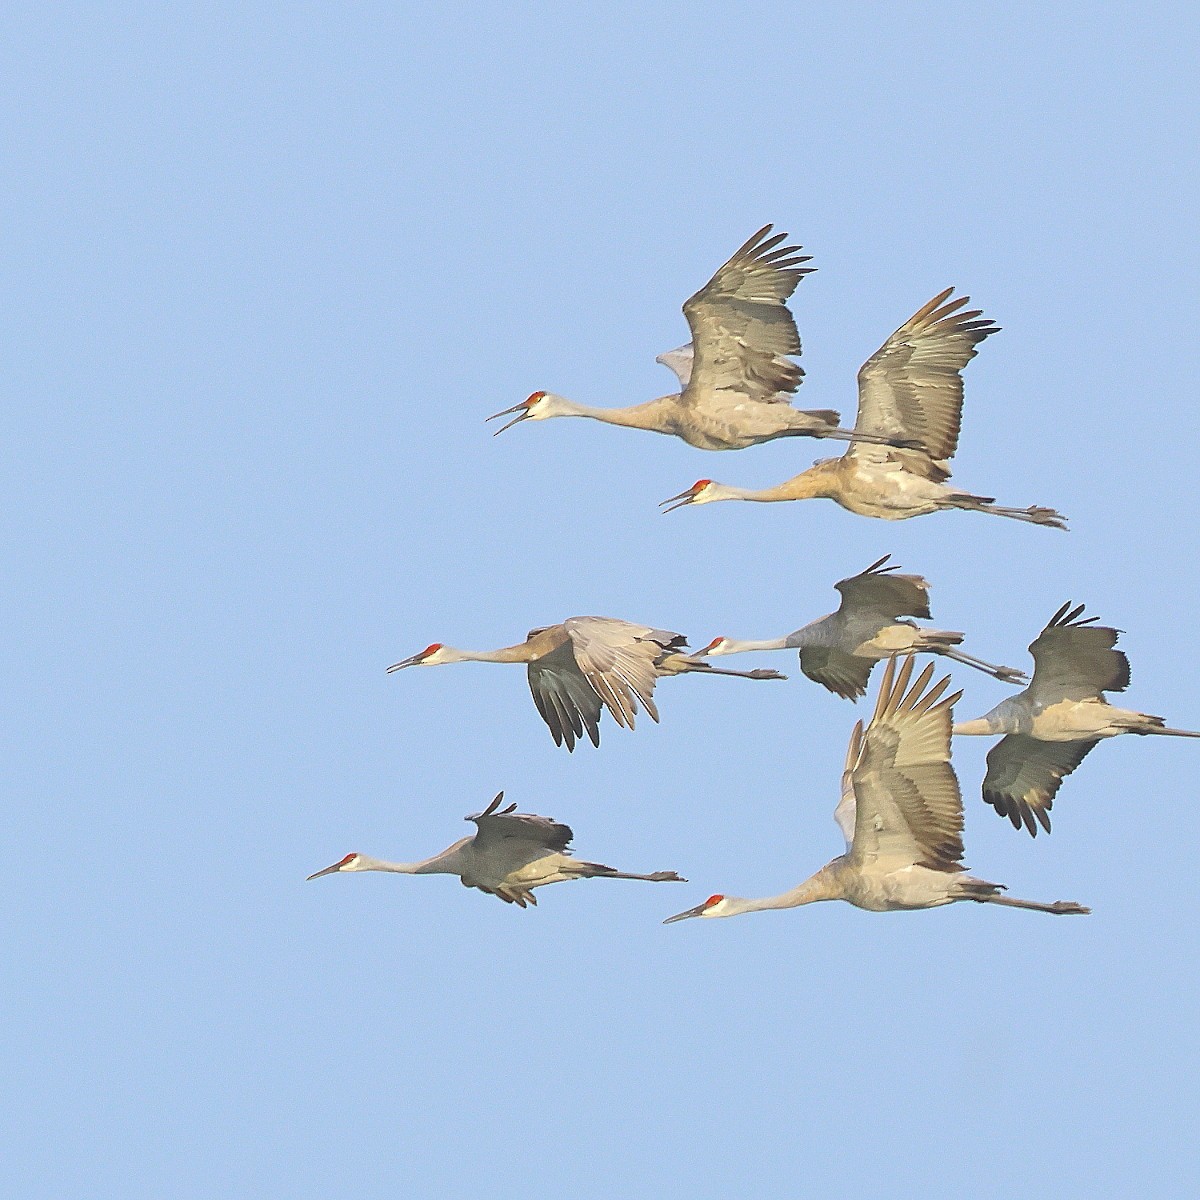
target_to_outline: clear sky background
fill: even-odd
[[[4,58],[3,302],[8,343],[3,428],[5,895],[2,915],[6,1194],[23,1197],[563,1195],[1185,1195],[1196,1167],[1195,743],[1131,738],[1100,747],[1060,792],[1051,838],[1019,836],[979,801],[985,742],[955,752],[967,802],[967,863],[1020,896],[1091,903],[1094,916],[1069,920],[975,905],[882,917],[839,905],[663,928],[661,919],[717,891],[758,896],[792,887],[842,848],[831,816],[854,708],[803,679],[788,654],[740,661],[791,670],[787,685],[686,677],[660,686],[661,726],[604,727],[602,749],[556,750],[515,667],[458,666],[386,677],[384,667],[433,641],[489,649],[573,614],[602,613],[711,637],[776,637],[834,607],[833,583],[886,553],[932,580],[935,624],[967,631],[974,654],[1025,667],[1025,645],[1068,597],[1127,631],[1133,706],[1200,727],[1194,662],[1197,235],[1195,33],[1191,7],[849,6],[607,4],[589,16],[551,5],[37,5],[9,11]],[[802,405],[855,412],[855,369],[918,305],[953,283],[1004,326],[969,367],[956,483],[1009,504],[1053,504],[1072,518],[1069,535],[965,512],[874,523],[827,504],[720,505],[659,516],[654,504],[702,476],[759,487],[793,476],[830,447],[800,440],[725,455],[581,420],[528,424],[494,441],[482,418],[542,387],[594,404],[631,404],[671,390],[653,355],[688,338],[679,306],[751,232],[771,220],[803,244],[817,267],[792,302],[804,340]],[[304,877],[352,850],[404,860],[440,851],[500,787],[524,809],[570,822],[580,855],[631,870],[678,869],[689,885],[589,882],[543,890],[540,909],[521,912],[443,878]],[[1007,689],[959,670],[962,717],[981,714]]]

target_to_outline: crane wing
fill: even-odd
[[[1073,607],[1069,601],[1061,607],[1029,648],[1036,665],[1028,691],[1035,704],[1042,706],[1062,700],[1081,700],[1095,697],[1106,691],[1123,691],[1130,683],[1130,669],[1127,655],[1114,648],[1121,632],[1114,628],[1094,625],[1095,617],[1083,618],[1084,605]]]
[[[1008,817],[1016,830],[1024,826],[1034,837],[1037,833],[1037,821],[1047,833],[1051,828],[1049,812],[1063,779],[1072,772],[1098,743],[1099,739],[1063,742],[1044,741],[1020,734],[1004,736],[987,755],[987,770],[983,786],[983,798],[999,815]]]
[[[851,773],[856,799],[856,819],[850,858],[861,864],[882,859],[901,865],[920,865],[944,871],[961,871],[963,812],[958,782],[950,761],[952,707],[962,692],[941,699],[950,682],[948,675],[929,688],[934,667],[930,663],[909,690],[914,660],[910,655],[897,672],[894,658],[887,661],[875,711],[866,730],[861,755]]]
[[[530,663],[527,669],[529,687],[539,713],[551,732],[556,745],[566,744],[568,751],[573,751],[576,741],[581,740],[585,732],[594,746],[599,746],[599,722],[602,711],[600,698],[581,672],[574,656],[572,644],[569,639],[552,652]]]
[[[885,567],[891,555],[886,555],[862,572],[838,582],[835,586],[842,596],[841,611],[874,612],[891,619],[902,616],[930,619],[931,615],[928,602],[929,583],[920,575],[895,574],[899,566]]]
[[[708,283],[685,303],[682,309],[691,329],[694,358],[682,398],[684,402],[695,400],[701,393],[726,392],[764,402],[786,402],[802,381],[803,370],[787,357],[802,352],[796,324],[785,304],[803,276],[815,269],[803,266],[812,257],[799,254],[800,246],[780,245],[788,236],[784,233],[772,234],[769,224],[752,236],[716,273]]]
[[[833,815],[845,840],[847,851],[852,848],[856,819],[856,803],[853,778],[853,772],[858,763],[862,751],[864,728],[861,720],[856,723],[852,732],[841,782],[841,797]]]
[[[681,389],[686,389],[692,373],[694,358],[694,348],[690,342],[673,350],[664,352],[656,357],[656,361],[667,367],[677,376]]]
[[[927,303],[887,339],[883,346],[865,362],[858,373],[859,401],[855,430],[893,439],[912,439],[923,443],[927,451],[895,451],[853,442],[849,454],[863,455],[893,454],[909,465],[920,466],[920,459],[939,478],[949,477],[946,461],[955,453],[959,438],[963,393],[962,370],[976,353],[978,344],[1000,328],[990,319],[980,319],[981,310],[960,311],[969,301],[969,296],[948,300],[954,289],[950,287]]]
[[[864,695],[875,660],[852,655],[836,647],[816,645],[803,647],[798,651],[801,670],[806,676],[840,696],[853,701]]]
[[[656,663],[665,651],[682,649],[687,643],[683,635],[606,617],[574,617],[564,622],[578,668],[617,722],[632,729],[639,702],[656,723],[660,718],[652,696],[658,677]]]
[[[515,802],[503,809],[499,807],[505,795],[501,791],[483,812],[464,818],[477,824],[478,832],[474,839],[476,848],[481,852],[487,852],[502,843],[522,842],[548,850],[566,852],[574,833],[569,826],[541,816],[517,813]]]

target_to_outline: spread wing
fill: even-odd
[[[787,357],[802,352],[796,323],[785,305],[801,278],[815,269],[803,266],[812,257],[799,254],[800,246],[780,245],[788,237],[784,232],[769,236],[772,226],[766,226],[749,239],[716,273],[708,283],[684,304],[683,311],[691,330],[694,359],[682,398],[686,402],[704,393],[725,391],[756,400],[786,402],[802,381],[803,370]]]
[[[1130,670],[1127,655],[1114,648],[1121,632],[1113,627],[1094,626],[1095,617],[1083,618],[1084,605],[1073,607],[1069,601],[1061,607],[1029,648],[1036,665],[1028,691],[1036,704],[1043,705],[1062,700],[1081,700],[1095,697],[1105,691],[1123,691],[1130,683]]]
[[[501,791],[483,812],[465,818],[477,824],[478,832],[475,838],[475,846],[483,853],[503,842],[521,842],[551,851],[568,852],[567,848],[574,832],[566,825],[541,816],[517,813],[515,802],[504,808],[499,808],[505,794]]]
[[[915,660],[910,655],[897,673],[894,659],[888,659],[874,714],[866,730],[862,753],[851,773],[857,805],[851,858],[860,864],[881,859],[900,865],[916,864],[947,871],[961,871],[963,812],[958,782],[950,762],[952,707],[962,692],[940,699],[950,683],[948,675],[929,688],[934,666],[929,664],[906,694]]]
[[[1004,736],[987,755],[987,770],[983,786],[983,798],[999,815],[1008,817],[1016,830],[1024,826],[1032,836],[1037,836],[1037,821],[1047,833],[1051,828],[1049,813],[1062,780],[1075,769],[1098,743],[1099,739],[1067,742],[1049,742],[1018,734]]]
[[[573,751],[577,739],[581,740],[585,732],[595,747],[599,745],[599,722],[602,710],[600,698],[581,672],[576,662],[571,642],[567,640],[555,650],[528,664],[527,675],[530,689],[537,709],[550,730],[557,746],[566,743],[568,751]]]
[[[838,648],[829,646],[807,646],[800,649],[799,656],[801,670],[806,676],[840,696],[853,701],[864,695],[875,660],[852,655]]]
[[[968,296],[949,301],[952,287],[934,297],[888,338],[882,347],[864,363],[858,374],[859,400],[855,429],[862,432],[895,439],[911,439],[923,443],[928,453],[905,451],[891,453],[913,454],[937,464],[942,476],[949,476],[944,464],[956,451],[959,436],[963,394],[962,369],[976,355],[978,344],[1000,328],[990,319],[981,319],[981,310],[959,311],[970,301]],[[879,448],[853,443],[850,454],[879,454]]]
[[[856,818],[856,804],[853,777],[853,771],[860,759],[863,743],[863,724],[861,720],[856,723],[852,732],[841,782],[841,796],[833,817],[842,832],[848,852],[852,848]]]
[[[839,582],[835,585],[842,596],[841,610],[878,613],[891,619],[905,615],[928,620],[931,616],[928,601],[929,584],[922,576],[893,573],[899,570],[898,566],[885,567],[891,555],[886,555],[862,572]]]
[[[659,675],[655,664],[665,651],[682,649],[687,644],[682,635],[605,617],[575,617],[564,622],[579,671],[620,725],[633,728],[639,701],[649,716],[656,722],[660,719],[652,696]]]

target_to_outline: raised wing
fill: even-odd
[[[883,346],[864,363],[858,374],[859,400],[855,430],[893,439],[910,439],[923,443],[929,458],[947,474],[944,464],[956,451],[960,431],[963,390],[961,371],[976,353],[978,344],[1000,328],[990,319],[981,319],[981,310],[960,311],[969,301],[969,296],[950,301],[951,287],[929,301],[887,339]],[[862,443],[853,443],[850,453],[879,453]]]
[[[799,656],[801,670],[806,676],[840,696],[853,701],[864,695],[875,660],[852,655],[836,647],[824,646],[807,646],[800,649]]]
[[[848,852],[852,847],[856,818],[856,804],[852,770],[857,766],[862,751],[864,730],[861,719],[856,724],[852,732],[841,782],[841,796],[833,816],[843,835]]]
[[[568,751],[573,751],[576,741],[581,740],[585,732],[595,747],[599,745],[599,722],[602,711],[601,701],[595,690],[584,677],[575,659],[573,646],[569,639],[555,650],[528,664],[527,675],[530,689],[537,709],[550,730],[557,746],[566,743]]]
[[[931,617],[928,601],[929,584],[922,576],[893,573],[899,570],[898,566],[885,567],[891,555],[886,555],[858,574],[842,580],[835,585],[842,596],[841,611],[875,612],[890,618],[905,616],[927,619]]]
[[[784,232],[769,236],[772,226],[768,224],[749,239],[716,273],[708,283],[684,304],[683,310],[691,330],[694,360],[682,399],[695,400],[701,393],[726,392],[760,401],[786,402],[802,381],[803,370],[786,356],[801,353],[801,344],[795,321],[785,305],[801,278],[815,269],[803,266],[812,257],[799,254],[800,246],[780,245],[788,237]]]
[[[501,791],[483,812],[466,818],[477,825],[478,832],[475,838],[476,848],[483,852],[503,842],[516,840],[553,851],[566,852],[574,832],[566,825],[541,816],[517,813],[515,802],[504,808],[499,807],[505,794]]]
[[[897,673],[894,659],[888,659],[874,714],[866,730],[862,752],[851,774],[856,798],[856,817],[851,857],[860,864],[878,860],[948,871],[961,871],[963,812],[958,782],[950,762],[952,707],[962,692],[941,699],[949,683],[949,675],[928,688],[934,667],[930,663],[906,694],[915,661],[910,655]]]
[[[1099,739],[1067,742],[1049,742],[1018,734],[1004,736],[987,755],[987,771],[983,785],[983,798],[999,815],[1007,817],[1018,831],[1024,826],[1032,836],[1038,835],[1037,821],[1047,833],[1051,830],[1049,812],[1062,780],[1075,769],[1098,743]]]
[[[579,670],[620,725],[633,729],[639,701],[649,716],[656,722],[660,719],[652,696],[658,677],[656,662],[664,652],[679,650],[686,646],[686,639],[678,634],[604,617],[574,617],[564,622]]]
[[[681,389],[687,388],[692,373],[694,358],[694,349],[691,342],[673,350],[664,352],[656,357],[656,361],[667,367],[677,376]]]
[[[1028,648],[1034,659],[1035,669],[1028,691],[1035,703],[1044,705],[1063,700],[1081,700],[1095,697],[1106,691],[1123,691],[1130,683],[1130,669],[1127,655],[1114,648],[1120,633],[1116,628],[1093,625],[1097,617],[1083,618],[1084,605],[1073,606],[1067,601]]]

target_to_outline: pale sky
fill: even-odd
[[[9,144],[2,197],[9,348],[0,529],[10,570],[5,625],[9,894],[2,919],[8,1194],[21,1198],[514,1195],[733,1197],[755,1195],[1173,1196],[1190,1193],[1196,1102],[1194,742],[1128,738],[1098,748],[1061,790],[1052,837],[1019,836],[980,802],[985,741],[960,746],[968,865],[1025,897],[1084,901],[1095,915],[1069,920],[982,906],[880,916],[837,905],[662,927],[661,920],[717,891],[756,896],[789,888],[841,850],[832,815],[855,708],[803,679],[789,654],[741,661],[788,671],[787,685],[686,677],[660,685],[661,726],[605,727],[601,749],[556,750],[516,667],[456,666],[385,676],[384,667],[434,641],[487,649],[574,614],[603,613],[710,638],[778,636],[835,607],[833,583],[885,554],[931,579],[934,625],[966,631],[973,654],[1020,667],[1042,623],[1068,598],[1126,631],[1131,706],[1200,727],[1200,690],[1188,663],[1195,591],[1196,27],[1190,8],[918,7],[614,4],[595,16],[552,5],[461,5],[434,15],[394,5],[18,5],[0,69]],[[854,412],[857,365],[930,296],[954,284],[1003,327],[969,367],[956,483],[1013,505],[1052,504],[1071,518],[1069,534],[963,512],[884,524],[824,504],[716,505],[659,516],[655,503],[704,476],[749,487],[777,483],[839,448],[800,439],[730,454],[583,421],[528,423],[495,440],[482,418],[544,387],[589,404],[632,404],[671,390],[654,356],[688,338],[679,306],[752,231],[771,220],[814,256],[792,304],[804,340],[802,406]],[[590,881],[547,889],[523,912],[443,878],[304,877],[350,851],[411,860],[442,850],[501,787],[519,806],[572,824],[580,856],[635,871],[678,869],[687,886]],[[1006,687],[960,669],[963,718],[983,713]]]

